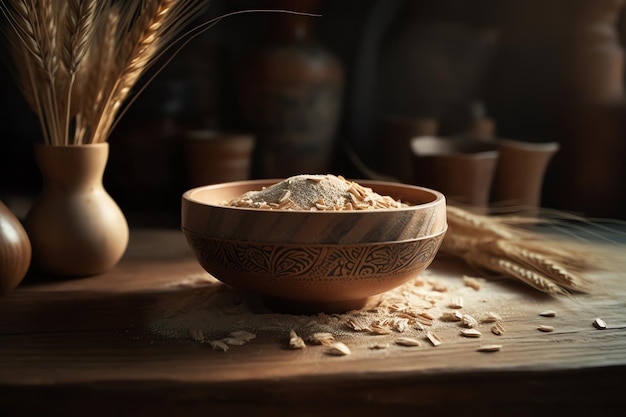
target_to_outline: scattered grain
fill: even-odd
[[[427,318],[429,317],[422,315],[424,314],[420,314],[413,317],[415,324],[419,324],[427,326],[432,326],[434,321],[434,317],[432,318]]]
[[[464,304],[464,301],[462,297],[455,297],[451,299],[449,306],[451,308],[459,309],[463,308]]]
[[[337,356],[342,356],[349,355],[351,354],[351,350],[344,343],[340,342],[335,342],[328,345],[325,351],[326,354]]]
[[[606,322],[602,319],[600,318],[596,318],[593,322],[594,327],[595,327],[598,329],[603,330],[607,328]]]
[[[416,339],[408,337],[401,337],[396,339],[395,338],[395,343],[402,346],[412,346],[410,347],[419,346],[420,342]]]
[[[201,329],[196,328],[192,328],[191,330],[190,328],[190,335],[193,340],[199,342],[204,342],[204,335]]]
[[[426,333],[426,337],[432,344],[434,347],[441,345],[442,341],[437,335],[429,331]]]
[[[496,352],[501,350],[503,346],[498,344],[491,344],[489,345],[483,345],[478,348],[477,351],[482,352]]]
[[[409,329],[409,319],[407,318],[396,317],[391,319],[389,325],[392,329],[400,333],[402,333]]]
[[[367,347],[371,350],[383,350],[388,348],[389,346],[388,344],[384,343],[378,343]]]
[[[376,321],[370,324],[371,333],[381,335],[385,335],[390,334],[393,332],[390,328],[383,325],[378,321]]]
[[[288,189],[285,189],[282,194],[278,201],[278,203],[282,203],[290,199],[291,193],[292,192]]]
[[[207,343],[214,349],[212,350],[221,350],[225,352],[229,350],[229,346],[224,342],[220,340],[211,340]]]
[[[234,331],[230,333],[230,337],[240,339],[246,342],[248,342],[256,338],[256,335],[253,333],[241,330],[237,331]]]
[[[432,291],[439,292],[447,292],[448,290],[448,286],[440,282],[435,280],[433,280],[429,281]]]
[[[472,338],[477,338],[482,336],[482,333],[476,329],[472,328],[468,329],[462,329],[460,330],[460,334],[465,337]]]
[[[420,317],[425,319],[431,322],[436,319],[435,318],[431,313],[425,311],[417,314],[417,317]]]
[[[290,331],[289,347],[292,349],[304,349],[306,348],[306,344],[302,338],[293,330]]]
[[[536,328],[540,331],[545,332],[552,332],[554,331],[554,327],[553,326],[545,325],[540,325]]]
[[[503,335],[505,332],[505,330],[501,323],[497,323],[492,326],[491,331],[494,334],[500,336],[498,335]]]
[[[481,322],[486,323],[492,323],[497,322],[502,320],[502,318],[499,314],[490,311],[490,312],[485,313],[481,319]]]
[[[309,339],[312,343],[317,344],[326,345],[330,345],[335,341],[334,336],[330,333],[322,332],[318,332],[313,334],[312,334]]]
[[[478,279],[471,277],[467,276],[463,276],[463,281],[464,285],[473,289],[476,291],[480,290],[482,285],[480,281]]]
[[[237,338],[231,337],[227,337],[220,340],[221,342],[225,343],[230,346],[239,346],[243,345],[247,343],[245,340]]]
[[[452,312],[445,312],[441,314],[440,320],[450,322],[457,322],[462,320],[462,316],[464,316],[459,311],[456,311]]]
[[[353,330],[359,332],[371,332],[371,328],[370,326],[364,318],[354,317],[347,317],[346,322],[347,326]]]
[[[543,317],[554,317],[556,316],[556,312],[553,310],[546,310],[539,313],[539,315]]]
[[[468,314],[463,314],[461,320],[462,324],[469,328],[472,328],[477,326],[478,324],[477,320],[475,318]]]

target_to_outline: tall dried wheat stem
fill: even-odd
[[[207,30],[224,17],[242,13],[272,11],[268,10],[246,10],[234,12],[212,19],[184,32],[189,24],[203,11],[210,0],[0,0],[0,12],[7,18],[3,29],[15,67],[15,73],[26,101],[39,117],[44,143],[52,145],[78,145],[106,141],[132,102],[153,79],[154,75],[138,88],[138,84],[149,68],[160,62],[156,74],[192,39]],[[273,10],[279,12],[314,16],[304,13]]]
[[[156,62],[156,58],[204,8],[209,0],[30,0],[0,0],[0,10],[7,20],[3,31],[9,43],[9,51],[15,63],[17,77],[27,102],[39,117],[45,144],[72,145],[106,141],[116,121],[121,107],[148,68]]]
[[[93,35],[95,31],[95,20],[98,10],[98,2],[95,0],[69,0],[67,4],[67,12],[65,15],[65,30],[63,33],[61,57],[69,78],[66,84],[66,93],[67,99],[66,112],[64,127],[64,135],[69,141],[72,115],[72,96],[74,89],[74,84],[80,66],[87,52],[89,46],[93,40]],[[80,143],[75,131],[71,143],[75,145]]]
[[[120,46],[121,50],[119,57],[120,66],[112,87],[108,93],[98,118],[99,122],[95,127],[90,142],[95,142],[103,140],[110,134],[109,129],[120,108],[141,76],[148,65],[158,46],[159,31],[172,7],[178,0],[161,0],[147,3],[142,6],[140,15]]]
[[[15,57],[15,62],[18,72],[22,74],[19,80],[20,87],[27,102],[39,118],[45,143],[51,143],[51,134],[45,117],[47,109],[46,104],[38,90],[45,91],[49,89],[49,77],[46,77],[46,59],[43,42],[39,32],[36,28],[38,22],[30,18],[36,11],[35,6],[31,1],[21,0],[13,0],[11,3],[12,7],[8,7],[4,2],[0,3],[3,15],[6,17],[12,31],[9,37],[10,51]]]

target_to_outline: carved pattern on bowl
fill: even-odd
[[[342,245],[322,244],[299,245],[279,243],[264,243],[236,241],[200,236],[185,230],[185,234],[198,259],[208,272],[226,270],[253,274],[271,279],[283,279],[307,281],[381,279],[396,275],[405,275],[412,272],[418,273],[432,261],[443,239],[444,233],[429,238],[387,243]]]

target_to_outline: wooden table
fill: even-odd
[[[460,337],[459,324],[437,320],[426,329],[436,333],[444,342],[435,348],[424,336],[426,331],[410,328],[402,334],[376,335],[356,331],[346,325],[348,317],[367,319],[367,314],[297,316],[270,312],[260,298],[222,286],[199,267],[178,230],[133,230],[127,255],[113,271],[85,279],[51,281],[31,275],[15,291],[0,299],[0,416],[138,415],[143,416],[176,415],[351,415],[377,416],[394,415],[587,415],[622,415],[626,402],[623,392],[626,370],[626,279],[623,273],[603,273],[593,277],[603,284],[598,294],[551,298],[508,280],[484,281],[478,291],[463,284],[463,274],[477,275],[460,263],[439,257],[424,275],[385,297],[400,297],[409,290],[422,295],[417,304],[429,299],[432,306],[418,306],[436,317],[448,309],[449,298],[464,297],[463,312],[479,317],[490,310],[501,315],[506,334],[497,336],[489,331],[492,324],[480,323],[481,339]],[[353,351],[348,356],[329,356],[325,347],[309,344],[305,350],[288,349],[289,331],[293,329],[305,338],[315,331],[329,331]],[[232,330],[246,330],[257,338],[224,352],[199,341],[199,328],[206,342],[226,337]],[[420,346],[408,347],[394,344],[400,335],[419,339]],[[503,345],[499,352],[485,353],[477,351],[478,346],[495,343]],[[591,324],[596,317],[604,319],[609,327],[600,331]],[[549,334],[536,330],[541,323],[555,327]],[[540,311],[554,309],[556,317],[541,317]]]

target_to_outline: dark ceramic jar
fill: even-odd
[[[285,177],[302,173],[325,173],[328,169],[334,146],[334,139],[340,115],[344,79],[342,64],[316,39],[313,28],[316,17],[284,13],[273,13],[270,18],[268,36],[264,43],[251,55],[242,68],[240,82],[240,101],[244,117],[254,131],[258,141],[255,156],[255,174],[264,177]],[[302,1],[297,3],[297,11],[314,12],[317,8],[318,1]],[[284,1],[272,2],[276,9],[293,10],[294,3]]]

